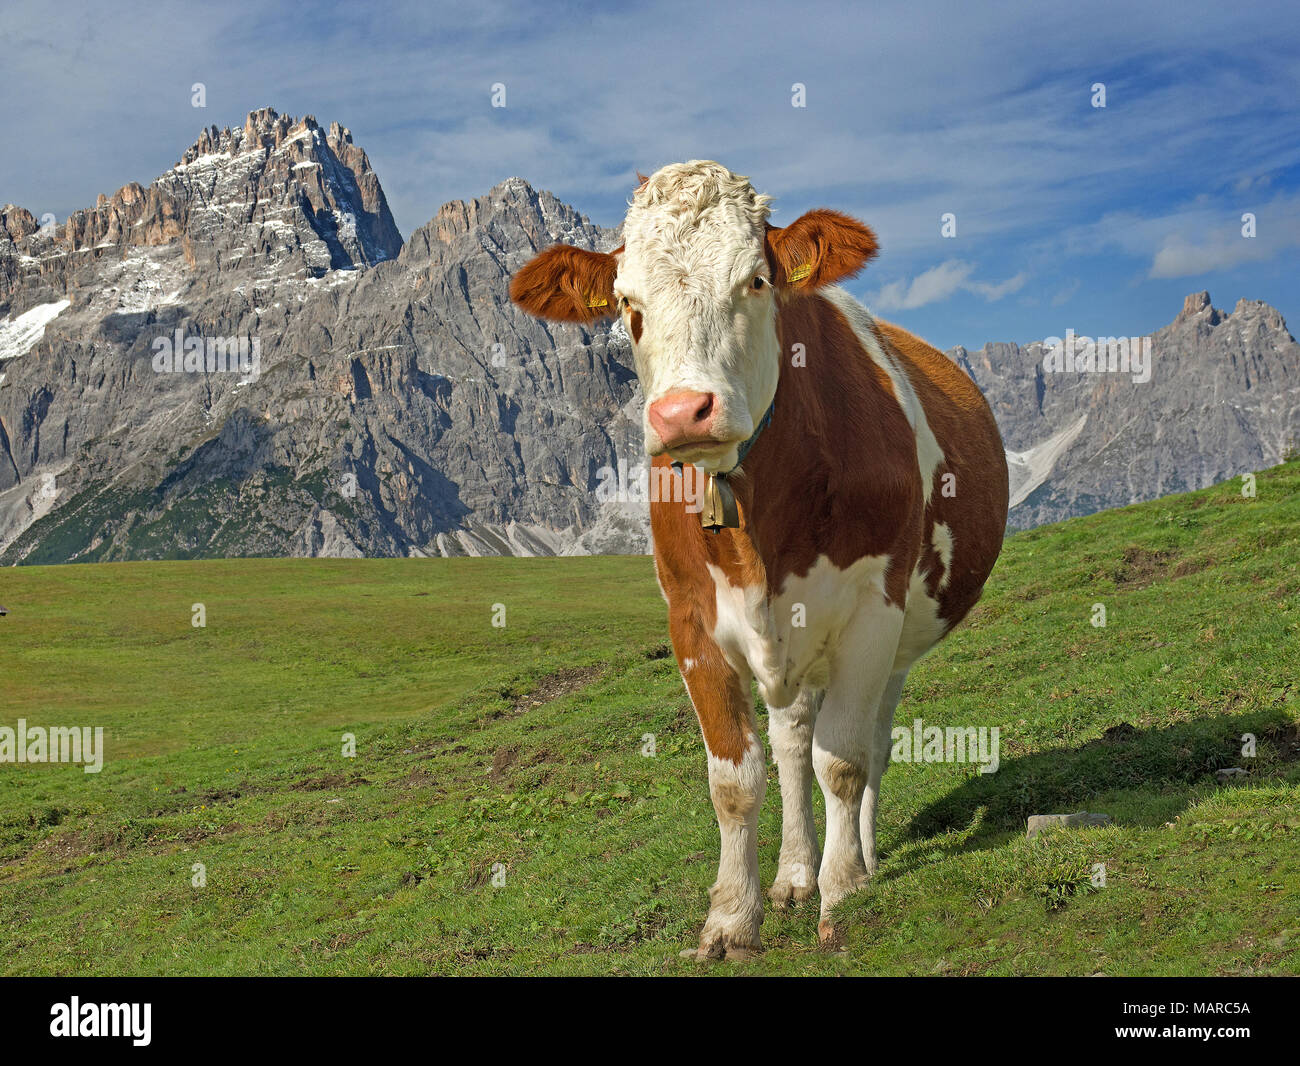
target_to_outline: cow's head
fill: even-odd
[[[510,297],[528,312],[548,319],[587,322],[619,314],[631,340],[636,368],[646,400],[644,429],[647,451],[698,465],[710,472],[727,471],[736,464],[739,446],[750,437],[775,397],[782,354],[777,333],[778,304],[854,274],[877,252],[873,233],[857,221],[833,211],[813,210],[781,229],[767,224],[769,198],[756,194],[748,180],[713,162],[695,161],[663,167],[636,189],[624,226],[625,246],[608,254],[559,245],[547,249],[522,268],[513,278]]]

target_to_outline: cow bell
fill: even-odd
[[[701,525],[707,531],[716,533],[723,528],[739,528],[739,515],[735,495],[724,475],[707,475],[701,503]]]

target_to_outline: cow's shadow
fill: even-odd
[[[1184,809],[1198,785],[1215,782],[1215,770],[1239,765],[1257,776],[1295,759],[1295,725],[1280,711],[1263,711],[1231,717],[1204,717],[1158,729],[1140,730],[1126,724],[1110,728],[1102,736],[1076,747],[1003,758],[996,773],[972,775],[956,788],[916,812],[891,850],[907,850],[897,863],[882,866],[882,877],[899,876],[934,860],[934,849],[946,855],[995,847],[1013,835],[1024,834],[1029,815],[1089,810],[1110,813],[1096,800],[1106,794],[1130,792],[1143,815],[1122,820],[1127,824],[1162,824]],[[935,849],[913,848],[906,845],[969,829],[960,839],[935,840]],[[1257,737],[1257,756],[1242,758],[1242,736],[1249,733]]]

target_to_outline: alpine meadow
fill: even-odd
[[[8,974],[666,974],[700,972],[677,954],[697,930],[716,841],[698,726],[663,634],[663,605],[645,557],[535,559],[237,560],[19,568],[6,577],[5,670],[11,717],[106,726],[110,756],[97,776],[74,766],[7,767],[0,811],[0,919]],[[969,621],[915,668],[895,722],[999,727],[999,770],[947,762],[893,763],[884,777],[880,870],[866,889],[842,904],[844,940],[827,951],[818,945],[811,902],[768,912],[761,957],[718,964],[724,972],[786,974],[1294,974],[1300,971],[1300,662],[1300,461],[1260,472],[1252,499],[1241,481],[1010,535],[991,586]],[[1110,814],[1109,826],[1024,836],[1029,814],[1078,808]],[[770,882],[781,837],[779,804],[766,804],[759,823],[760,872]],[[507,627],[484,625],[493,598],[510,602]],[[203,590],[207,627],[190,626],[193,590]],[[1107,606],[1106,626],[1092,625],[1094,600]]]
[[[108,1050],[374,1058],[466,1042],[498,1056],[568,1054],[580,995],[580,1045],[653,1056],[792,1026],[796,1002],[834,1055],[867,1003],[905,1053],[1035,1055],[1051,1047],[1293,1058],[1300,955],[1300,95],[1300,24],[1293,0],[1002,0],[598,3],[594,0],[120,1],[7,0],[0,17],[0,673],[0,1028],[23,1061]]]

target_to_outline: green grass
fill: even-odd
[[[765,918],[761,957],[707,967],[678,958],[702,925],[718,849],[699,730],[667,647],[665,613],[648,559],[306,561],[242,560],[12,568],[0,577],[0,724],[105,726],[109,758],[98,776],[69,765],[0,765],[0,970],[9,974],[680,973],[881,974],[1236,974],[1300,972],[1300,683],[1300,462],[1262,472],[1255,500],[1241,497],[1240,482],[1013,535],[973,618],[912,671],[898,721],[1000,727],[1001,770],[985,776],[962,764],[895,764],[884,778],[881,875],[838,912],[845,934],[838,951],[817,946],[815,901]],[[1111,826],[1023,838],[1028,814],[1086,809],[1111,814]],[[775,873],[780,819],[774,768],[761,823],[760,862],[765,886]],[[1240,764],[1250,775],[1222,786],[1212,771]],[[1241,757],[1241,734],[1258,736],[1257,756]],[[207,627],[191,626],[193,604],[205,604]],[[1094,603],[1107,606],[1106,628],[1091,625]],[[343,734],[356,734],[356,758],[343,757]],[[206,887],[192,887],[194,863],[206,867]],[[505,604],[506,627],[490,624],[496,603]],[[1089,878],[1104,863],[1105,887]]]

